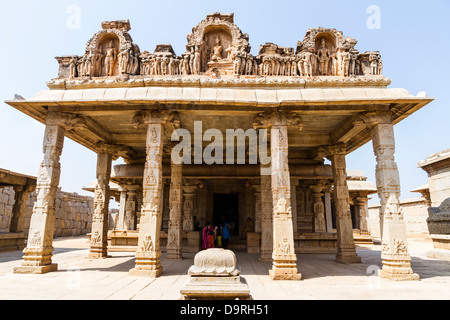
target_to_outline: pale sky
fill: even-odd
[[[428,182],[426,173],[417,167],[417,163],[434,153],[450,148],[450,94],[448,76],[450,69],[448,31],[450,27],[450,0],[410,1],[351,0],[343,1],[330,0],[314,1],[241,1],[230,0],[154,1],[82,1],[17,0],[0,2],[0,19],[4,26],[0,56],[1,70],[0,85],[0,168],[36,176],[42,157],[43,125],[2,102],[13,99],[15,93],[27,98],[46,88],[46,81],[57,77],[58,65],[54,57],[65,55],[84,55],[86,42],[100,29],[102,21],[130,19],[132,29],[130,33],[134,41],[142,50],[153,52],[157,44],[170,43],[179,56],[186,50],[186,37],[196,25],[211,12],[235,13],[235,22],[242,31],[249,34],[252,52],[255,56],[261,43],[272,42],[281,46],[296,47],[297,41],[302,40],[308,29],[321,26],[340,30],[347,36],[358,39],[356,47],[360,52],[371,51],[381,51],[385,75],[393,80],[389,88],[403,88],[415,95],[419,92],[426,91],[428,96],[435,98],[433,102],[395,126],[396,142],[396,160],[399,168],[402,193],[401,199],[419,197],[419,193],[410,193],[411,190]],[[64,191],[88,194],[80,189],[95,179],[96,154],[66,138],[61,160],[62,168],[60,184]],[[347,169],[364,170],[370,181],[375,181],[375,162],[371,142],[347,156]],[[379,15],[374,16],[373,6],[379,10]]]

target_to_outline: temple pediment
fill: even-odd
[[[186,53],[176,54],[170,44],[159,44],[153,53],[146,50],[141,52],[139,46],[134,43],[129,33],[131,26],[128,20],[102,22],[102,31],[97,32],[88,42],[83,56],[76,55],[57,57],[59,64],[58,79],[74,79],[82,82],[88,79],[105,78],[114,78],[121,82],[133,78],[159,76],[157,77],[190,76],[200,75],[210,78],[237,77],[241,79],[247,77],[298,77],[303,78],[326,77],[354,77],[381,76],[383,67],[379,51],[360,53],[355,47],[358,41],[345,35],[339,30],[321,27],[309,29],[302,41],[298,41],[296,48],[279,46],[273,43],[267,43],[260,46],[258,55],[254,56],[250,51],[249,35],[243,32],[234,22],[234,14],[213,13],[209,15],[195,26],[187,37]]]

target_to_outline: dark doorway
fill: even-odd
[[[218,226],[224,222],[228,222],[232,229],[231,231],[232,235],[239,235],[239,194],[214,194],[213,199],[213,223]]]

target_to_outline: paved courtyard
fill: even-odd
[[[272,281],[267,274],[272,264],[258,261],[258,255],[236,252],[238,263],[241,267],[241,273],[248,283],[252,295],[255,300],[284,300],[293,299],[297,300],[332,299],[450,299],[450,261],[426,258],[426,252],[432,249],[432,241],[421,239],[409,239],[413,270],[420,275],[421,280],[414,282],[394,282],[376,277],[375,273],[381,265],[381,247],[377,245],[358,245],[358,255],[362,257],[362,264],[341,264],[334,261],[334,255],[326,254],[298,254],[298,268],[303,277],[303,281]],[[188,280],[187,270],[193,264],[194,254],[185,254],[185,259],[181,261],[166,260],[163,253],[162,262],[164,270],[163,276],[156,279],[129,276],[128,271],[134,267],[134,254],[127,252],[111,252],[111,258],[100,260],[88,260],[89,244],[86,237],[75,238],[59,238],[54,241],[55,250],[53,261],[58,264],[58,271],[42,275],[33,275],[13,274],[13,268],[19,265],[23,254],[19,251],[0,253],[0,299],[55,300],[102,300],[113,299],[126,300],[130,299],[145,300],[179,300],[180,290]]]

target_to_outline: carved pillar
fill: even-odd
[[[261,261],[272,262],[273,244],[273,223],[272,219],[273,205],[271,185],[271,176],[262,174],[261,177],[261,244],[260,259]],[[265,166],[261,165],[262,172],[271,166]]]
[[[124,222],[124,226],[123,230],[136,230],[136,216],[137,198],[137,194],[138,186],[127,186],[127,189],[125,205]]]
[[[336,225],[338,245],[336,260],[337,262],[350,263],[361,263],[361,258],[356,255],[356,247],[354,242],[351,217],[350,213],[349,194],[347,180],[345,154],[345,148],[342,144],[337,146],[329,147],[329,158],[332,164],[332,168],[334,180],[334,194],[336,213]]]
[[[413,272],[410,263],[411,259],[408,250],[405,224],[399,207],[400,185],[398,169],[394,158],[395,148],[394,131],[391,116],[387,114],[385,115],[377,115],[375,121],[377,122],[372,130],[372,137],[373,147],[377,162],[376,169],[376,182],[381,205],[380,212],[380,216],[383,222],[382,227],[382,257],[383,267],[379,274],[380,277],[387,278],[393,280],[419,280],[419,276]]]
[[[317,233],[319,233],[326,232],[325,209],[325,207],[322,198],[323,194],[321,193],[323,189],[323,185],[320,184],[311,186],[313,192],[312,197],[313,195],[313,231]]]
[[[360,233],[363,235],[369,235],[368,223],[367,218],[367,206],[368,198],[366,197],[357,197],[355,203],[359,217],[359,225]]]
[[[326,190],[324,195],[325,205],[326,225],[326,229],[328,233],[332,233],[333,231],[332,215],[331,198],[330,191],[328,190]]]
[[[254,191],[253,191],[255,202],[255,232],[261,233],[262,228],[261,226],[262,214],[261,195],[261,186],[259,185],[253,185],[253,187]]]
[[[182,177],[182,164],[171,164],[171,178],[169,200],[170,215],[168,232],[167,253],[167,259],[173,259],[178,260],[183,259],[182,252],[182,225],[181,221],[183,200]]]
[[[291,201],[290,176],[288,162],[288,125],[296,126],[302,129],[302,122],[300,117],[294,113],[286,112],[267,112],[255,118],[254,125],[271,128],[271,180],[273,203],[273,263],[272,268],[269,272],[270,277],[274,280],[300,280],[302,276],[298,273],[296,263],[297,259],[294,246],[294,235],[292,218]]]
[[[162,267],[160,263],[161,252],[160,247],[160,232],[162,216],[162,194],[163,190],[162,171],[163,143],[163,123],[171,120],[171,113],[164,111],[145,111],[135,115],[132,122],[137,125],[145,124],[147,128],[146,147],[147,154],[143,178],[143,202],[141,211],[138,247],[136,254],[136,263],[135,268],[130,270],[129,274],[133,276],[142,276],[159,277],[162,272]]]
[[[26,212],[27,206],[27,202],[30,194],[36,187],[27,185],[25,186],[14,186],[15,196],[15,200],[13,208],[13,215],[11,221],[10,228],[10,232],[17,233],[24,231],[24,219]]]
[[[94,211],[91,236],[89,259],[107,258],[107,244],[108,222],[109,205],[110,195],[109,183],[111,171],[112,156],[107,153],[99,153],[97,156],[97,180],[94,198]]]
[[[118,221],[117,225],[115,229],[120,230],[125,230],[125,214],[126,208],[127,192],[125,186],[121,186],[120,189],[120,201],[119,214]]]
[[[298,225],[297,200],[297,187],[299,184],[299,180],[297,179],[291,179],[291,202],[292,214],[293,228],[294,234],[298,232]]]
[[[55,217],[55,203],[60,177],[60,158],[63,147],[65,130],[62,126],[62,118],[60,112],[54,111],[50,107],[47,117],[43,145],[44,158],[41,164],[38,175],[36,192],[37,196],[33,209],[30,225],[27,246],[24,250],[24,254],[22,265],[14,269],[14,273],[45,273],[57,270],[57,264],[52,264],[53,240]]]
[[[184,200],[183,209],[183,231],[188,232],[194,231],[194,222],[193,217],[196,210],[197,191],[198,187],[198,181],[186,180],[183,189]]]

